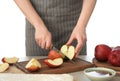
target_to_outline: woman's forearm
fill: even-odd
[[[30,1],[31,0],[14,0],[17,5],[21,10],[25,16],[29,21],[36,29],[40,27],[45,27],[44,23],[35,10],[32,5]]]
[[[96,3],[96,0],[83,0],[83,5],[81,13],[77,23],[77,27],[79,27],[83,29],[85,29],[88,22],[92,13]]]

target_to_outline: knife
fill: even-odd
[[[54,50],[58,52],[60,51],[54,46],[52,44],[50,47],[50,50]]]

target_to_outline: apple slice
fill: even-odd
[[[58,67],[62,65],[63,63],[63,59],[61,58],[57,58],[53,60],[49,59],[45,59],[44,61],[46,65],[47,64],[49,67]]]
[[[54,59],[58,58],[62,58],[62,55],[58,52],[54,50],[50,50],[48,54],[48,58],[53,60]]]
[[[25,68],[27,69],[27,70],[32,72],[33,71],[37,71],[41,69],[41,65],[37,59],[33,58],[26,64]]]
[[[19,58],[15,57],[3,57],[2,60],[2,62],[10,64],[14,64],[14,63],[18,62]]]
[[[7,63],[2,63],[4,64],[0,64],[0,72],[4,72],[5,71],[9,68],[9,64]]]
[[[60,52],[64,55],[69,59],[72,60],[75,56],[75,50],[74,46],[71,46],[63,45],[60,50]]]

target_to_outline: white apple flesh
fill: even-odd
[[[69,59],[72,60],[74,58],[75,54],[75,50],[74,46],[71,46],[63,45],[60,50],[60,52],[64,55]]]
[[[41,64],[39,63],[37,59],[33,58],[27,63],[28,64],[24,67],[28,70],[31,71],[36,71],[40,69],[41,68]]]
[[[46,64],[50,67],[57,67],[63,64],[63,59],[61,58],[57,58],[53,60],[51,59],[46,59],[44,60],[45,64]]]
[[[9,68],[9,64],[7,63],[2,63],[4,64],[0,64],[0,72],[4,72],[5,71]]]
[[[3,59],[2,57],[2,62],[6,63],[11,64],[18,62],[19,58],[15,57],[4,57]]]

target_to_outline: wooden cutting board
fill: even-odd
[[[94,57],[93,59],[93,64],[94,62],[95,66],[100,67],[104,67],[116,70],[116,71],[120,71],[120,67],[117,67],[112,65],[107,62],[101,62],[97,61]]]
[[[27,61],[25,61],[19,62],[15,64],[14,65],[26,73],[30,73],[41,74],[55,74],[68,73],[78,71],[84,70],[86,68],[95,66],[94,65],[94,64],[84,60],[78,58],[74,59],[78,61],[73,61],[76,63],[74,63],[70,61],[66,61],[59,67],[55,68],[51,68],[47,66],[44,62],[44,59],[39,59],[37,60],[41,63],[42,67],[41,70],[40,70],[36,72],[29,72],[29,71],[25,69],[25,65],[29,62]]]

